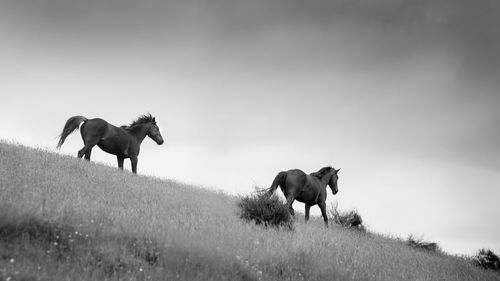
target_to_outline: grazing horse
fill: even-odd
[[[149,114],[140,116],[140,117],[127,126],[117,127],[100,118],[88,119],[82,116],[74,116],[68,119],[60,136],[57,148],[60,148],[68,135],[72,133],[80,126],[80,131],[84,143],[84,147],[78,151],[77,157],[81,159],[84,155],[86,160],[90,160],[92,148],[96,145],[104,151],[117,156],[118,167],[123,170],[123,163],[125,158],[130,158],[131,162],[132,172],[137,174],[137,165],[140,146],[146,136],[150,137],[160,146],[164,141],[154,118]]]
[[[337,180],[338,182],[338,172],[340,169],[337,170],[331,167],[325,167],[316,172],[308,175],[299,169],[295,169],[281,172],[277,175],[267,193],[270,195],[277,189],[278,185],[285,196],[290,213],[294,216],[294,211],[292,205],[295,199],[296,200],[305,204],[305,220],[307,221],[309,218],[310,207],[317,204],[320,208],[326,226],[328,226],[328,218],[326,212],[326,203],[325,203],[327,196],[326,185],[329,185],[334,195],[338,192]]]

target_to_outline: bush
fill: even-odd
[[[284,227],[289,229],[293,229],[293,218],[288,209],[287,204],[282,202],[278,196],[274,194],[270,196],[267,192],[259,192],[252,195],[242,198],[238,205],[240,209],[240,217],[247,221],[253,221],[257,224],[262,224],[265,226]]]
[[[332,204],[332,208],[329,211],[329,216],[332,221],[337,224],[347,228],[355,229],[360,230],[365,232],[366,230],[362,224],[362,219],[360,215],[358,214],[356,210],[346,211],[348,212],[340,211],[338,209],[338,205],[336,204]]]
[[[429,242],[425,241],[421,238],[416,238],[412,235],[411,235],[407,238],[406,243],[407,245],[414,248],[423,250],[431,252],[439,252],[440,248],[437,243],[433,242]]]
[[[488,249],[482,249],[471,259],[473,259],[473,263],[478,266],[500,272],[500,260],[498,256],[490,250]]]

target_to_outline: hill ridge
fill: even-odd
[[[54,153],[0,141],[0,254],[0,279],[25,280],[122,280],[388,280],[498,280],[498,275],[475,267],[462,258],[441,254],[432,254],[412,249],[399,241],[372,234],[367,235],[336,227],[325,229],[321,222],[297,222],[295,231],[268,229],[241,221],[237,215],[236,203],[239,197],[149,176],[138,176],[110,167]]]

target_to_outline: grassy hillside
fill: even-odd
[[[385,280],[499,280],[499,275],[472,266],[462,259],[441,254],[432,254],[413,249],[396,240],[335,227],[325,229],[321,221],[312,221],[308,225],[299,220],[294,231],[267,229],[246,223],[238,219],[236,205],[238,198],[172,181],[139,176],[113,168],[48,152],[0,142],[0,280]]]

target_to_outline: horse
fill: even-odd
[[[328,227],[328,219],[326,211],[326,203],[327,193],[326,186],[329,185],[334,195],[338,193],[338,187],[337,183],[338,179],[338,173],[340,169],[337,170],[329,166],[321,168],[319,171],[309,174],[309,175],[298,169],[294,169],[286,171],[279,172],[275,178],[271,186],[268,190],[268,196],[272,195],[279,186],[286,198],[287,205],[292,216],[295,215],[292,203],[296,200],[305,204],[305,220],[308,221],[311,206],[318,205],[321,211],[326,227]]]
[[[137,172],[138,157],[140,150],[140,145],[146,136],[150,137],[160,146],[164,141],[156,122],[155,118],[148,113],[139,117],[129,125],[117,127],[100,118],[89,119],[83,116],[73,116],[68,119],[59,137],[59,141],[57,145],[58,150],[62,146],[67,136],[74,132],[80,126],[80,132],[84,143],[84,147],[78,151],[77,157],[81,159],[84,155],[86,160],[90,161],[92,148],[96,145],[104,151],[117,156],[118,166],[123,171],[124,158],[130,158],[132,171],[135,175]]]

